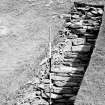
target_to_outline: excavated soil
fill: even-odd
[[[70,1],[68,0],[15,0],[1,0],[0,3],[0,105],[45,105],[49,104],[49,100],[44,99],[40,96],[46,97],[45,95],[41,93],[43,89],[43,87],[41,84],[38,88],[39,82],[40,71],[43,67],[43,69],[45,69],[47,73],[48,68],[44,67],[44,65],[41,69],[40,64],[42,60],[43,59],[48,55],[49,39],[49,27],[51,27],[51,41],[53,42],[54,40],[57,36],[58,31],[62,29],[62,25],[64,21],[60,19],[61,14],[68,13],[70,10],[72,6],[74,1],[79,1],[77,0]],[[91,100],[92,104],[92,105],[101,105],[101,103],[99,103],[101,99],[102,94],[100,93],[100,88],[99,90],[94,92],[99,92],[97,96],[96,99],[97,99],[96,104],[93,104],[93,102],[95,98]],[[92,73],[95,68],[97,69],[96,75],[98,73],[102,73],[102,76],[98,75],[99,81],[103,80],[102,78],[104,73],[100,72],[95,66],[92,70]],[[97,60],[97,64],[95,62],[94,66],[95,65],[101,64],[103,64],[103,65],[99,67],[103,67],[104,65],[102,62],[102,60],[99,55],[99,58],[94,59]],[[104,45],[104,40],[102,38],[97,41],[101,45],[97,44],[97,48]],[[89,79],[92,79],[89,81],[93,81],[93,79],[97,80],[97,78],[97,76],[93,73],[94,75],[89,75],[87,74]],[[99,52],[103,54],[102,57],[104,60],[104,48],[101,52],[99,49]],[[80,103],[83,98],[77,100],[77,105],[82,103]],[[96,4],[104,4],[100,1],[95,1]],[[82,94],[81,90],[80,93],[83,95],[78,98],[82,97],[86,97],[87,95]],[[102,105],[104,102],[104,97],[102,97]],[[95,2],[92,0],[88,1],[85,2]],[[91,93],[92,95],[96,96],[96,94],[95,93]],[[49,66],[49,61],[47,61],[47,66]],[[95,76],[96,78],[89,78],[91,77]],[[97,89],[96,85],[95,85],[94,89]],[[100,87],[101,83],[97,85]],[[96,55],[93,55],[93,59]],[[90,82],[91,83],[87,83],[87,85],[92,83]],[[92,90],[93,88],[88,88]],[[103,40],[103,42],[100,41]],[[42,79],[41,76],[40,79]],[[103,31],[102,34],[104,33]],[[103,93],[104,89],[102,92]],[[86,94],[88,93],[87,91]],[[86,102],[88,101],[87,99]]]

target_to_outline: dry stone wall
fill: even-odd
[[[62,18],[64,19],[64,28],[61,32],[60,30],[59,40],[61,36],[63,40],[58,41],[57,45],[55,46],[60,49],[56,51],[59,51],[55,53],[52,53],[52,60],[53,58],[55,62],[56,60],[54,59],[58,59],[58,63],[57,61],[58,64],[54,63],[52,65],[52,70],[51,68],[52,73],[51,77],[53,86],[52,85],[53,90],[52,95],[53,105],[72,105],[75,100],[78,90],[82,80],[87,67],[93,50],[95,46],[95,44],[99,31],[102,20],[103,9],[104,7],[103,6],[93,5],[87,5],[83,3],[79,3],[75,2],[74,5],[73,10],[69,11],[71,12],[67,14],[63,14]],[[59,55],[55,57],[54,56],[54,55]],[[62,58],[60,61],[59,60],[61,58]]]
[[[104,6],[92,5],[81,3],[79,3],[75,2],[73,7],[71,11],[69,13],[65,14],[61,14],[60,18],[63,19],[64,22],[62,30],[59,31],[57,37],[54,41],[55,45],[54,43],[51,50],[51,58],[47,57],[41,61],[43,62],[40,63],[39,74],[37,78],[36,76],[33,80],[26,84],[17,91],[17,94],[15,98],[14,96],[14,100],[16,100],[14,105],[50,105],[48,104],[55,105],[72,105],[75,100],[76,96],[85,72],[90,60],[92,52],[95,46],[95,44],[98,34],[102,20],[103,10]]]

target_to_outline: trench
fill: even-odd
[[[50,105],[73,105],[74,103],[83,78],[89,64],[90,58],[91,60],[91,55],[95,47],[96,40],[98,37],[98,35],[102,21],[102,11],[104,11],[104,6],[100,5],[92,5],[81,3],[74,2],[74,6],[71,11],[67,14],[63,14],[64,23],[63,30],[60,30],[58,36],[58,40],[56,39],[57,42],[53,49],[52,54],[52,65],[51,74],[52,86],[50,91],[52,92],[51,96],[50,96],[52,100],[52,104]],[[59,47],[58,51],[54,50]]]
[[[17,102],[18,104],[15,103],[14,105],[24,105],[24,103],[29,103],[25,105],[74,105],[75,100],[83,78],[89,64],[93,50],[94,50],[96,41],[98,37],[98,35],[102,21],[102,18],[104,9],[104,5],[96,5],[74,2],[74,5],[69,13],[63,14],[61,14],[60,18],[63,19],[64,23],[61,30],[60,29],[57,35],[57,36],[54,40],[52,45],[51,54],[51,60],[47,57],[41,62],[39,70],[40,71],[38,77],[37,77],[32,81],[23,86],[20,90],[23,91],[27,91],[28,94],[22,96],[21,91],[20,94],[18,90],[17,95]],[[23,98],[18,98],[21,97]]]

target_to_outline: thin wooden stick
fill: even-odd
[[[50,81],[50,96],[49,105],[51,105],[52,102],[51,97],[52,84],[51,79],[51,27],[49,27],[49,64],[50,62],[49,67],[50,65],[49,69]]]

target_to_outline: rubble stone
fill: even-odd
[[[63,87],[70,87],[75,86],[79,86],[79,84],[77,83],[71,82],[59,81],[54,81],[54,83],[56,86]]]
[[[45,93],[52,98],[53,99],[60,99],[64,97],[62,95],[54,94],[56,93],[51,93],[51,96],[50,95],[50,93]]]
[[[98,8],[98,12],[101,16],[102,15],[104,11],[102,9]]]
[[[51,72],[52,71],[53,72],[57,72],[70,73],[74,73],[76,71],[84,71],[84,67],[70,67],[66,66],[62,66],[58,68],[52,68]]]
[[[79,45],[87,43],[86,42],[85,38],[75,38],[77,39],[72,39],[73,45]]]
[[[76,14],[77,15],[72,15],[71,17],[76,19],[80,18],[80,16]]]
[[[72,51],[75,52],[89,52],[91,47],[90,45],[79,45],[77,46],[72,46]]]
[[[73,92],[71,88],[70,87],[68,88],[64,88],[63,86],[63,90],[61,87],[54,87],[53,90],[54,88],[54,93],[58,93],[65,94],[72,94]]]

